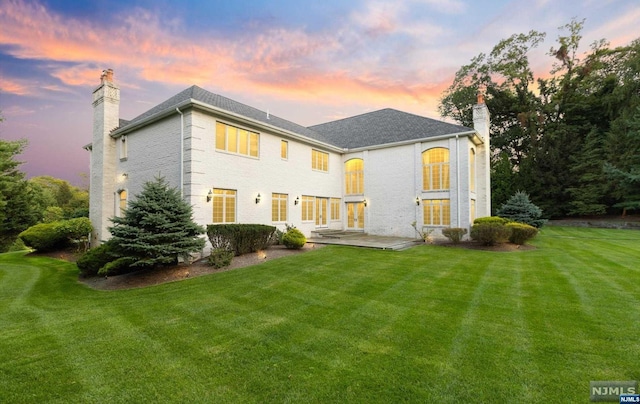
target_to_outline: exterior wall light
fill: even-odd
[[[298,205],[300,201],[300,197],[298,195],[294,201],[294,205]]]
[[[255,200],[256,205],[257,204],[260,202],[261,198],[261,196],[259,192]]]
[[[128,173],[123,173],[122,176],[125,180],[126,179],[128,178]]]
[[[419,197],[416,197],[415,201],[417,206],[421,205],[420,204],[420,200]]]
[[[206,197],[206,201],[209,202],[212,200],[213,194],[211,189],[210,189]]]
[[[363,201],[364,207],[367,207],[367,201],[365,198]]]

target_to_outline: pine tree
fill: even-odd
[[[111,220],[115,225],[109,228],[112,235],[111,243],[116,247],[119,256],[128,263],[130,267],[155,267],[159,265],[176,263],[179,256],[188,259],[190,253],[201,251],[205,244],[205,238],[198,237],[205,232],[204,228],[196,224],[192,218],[192,207],[181,198],[179,190],[169,187],[164,178],[157,178],[144,184],[143,190],[129,205],[125,211],[123,217],[115,217]]]
[[[530,225],[539,228],[543,226],[546,220],[542,219],[542,210],[530,201],[528,194],[522,191],[518,191],[505,203],[497,211],[497,215],[503,218],[512,220],[516,222]]]

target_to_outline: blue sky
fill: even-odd
[[[592,42],[604,38],[614,46],[624,45],[639,37],[640,4],[637,0],[563,1],[544,0],[482,1],[461,0],[249,1],[183,1],[152,0],[72,1],[0,0],[0,110],[5,120],[0,126],[0,139],[28,138],[30,144],[21,158],[27,175],[50,175],[86,185],[81,174],[88,174],[89,154],[81,148],[91,141],[91,95],[103,69],[112,68],[121,90],[121,118],[130,119],[193,84],[307,126],[387,107],[436,118],[438,101],[459,67],[481,52],[488,53],[497,42],[514,34],[535,30],[548,33],[545,42],[531,54],[531,64],[538,75],[547,76],[554,60],[546,54],[561,32],[557,29],[574,19],[585,19],[582,44],[585,51]]]

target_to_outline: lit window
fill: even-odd
[[[328,161],[329,153],[323,152],[313,149],[312,152],[312,169],[315,170],[328,172]]]
[[[340,198],[332,198],[330,199],[331,211],[331,220],[340,220],[341,200]]]
[[[358,158],[348,160],[345,164],[345,195],[364,194],[364,181],[363,160]]]
[[[124,212],[127,206],[127,191],[123,189],[117,192],[118,198],[118,203],[116,209],[115,216],[119,217],[123,217],[124,216]]]
[[[286,222],[287,218],[287,205],[288,195],[286,194],[272,193],[272,222]]]
[[[286,160],[287,158],[288,160],[288,142],[284,140],[281,140],[281,158]]]
[[[259,134],[254,132],[239,128],[219,122],[216,122],[216,149],[248,156],[258,157]]]
[[[476,158],[475,151],[474,149],[470,149],[470,163],[469,161],[470,167],[470,191],[475,193],[476,189]]]
[[[301,204],[302,212],[302,221],[314,221],[314,206],[315,200],[313,196],[302,196]]]
[[[213,223],[234,223],[236,220],[236,190],[218,189],[213,189]]]
[[[437,200],[423,200],[424,225],[429,226],[450,226],[450,203],[449,199],[439,199]]]
[[[445,148],[435,148],[424,151],[422,154],[423,166],[423,190],[448,190],[450,186],[449,157],[449,150]]]

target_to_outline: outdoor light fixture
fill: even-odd
[[[128,178],[128,173],[123,173],[122,176],[125,180],[126,179]]]
[[[260,202],[261,196],[259,192],[255,200],[256,205],[257,204]]]
[[[212,200],[213,194],[211,189],[210,189],[207,195],[206,200],[208,202],[210,202]]]
[[[367,206],[367,200],[365,200],[367,199],[363,200],[363,203],[366,208]]]
[[[298,205],[300,201],[300,197],[299,196],[297,197],[296,198],[294,202],[294,205]]]
[[[420,204],[420,200],[419,197],[416,197],[415,201],[417,206],[421,205]]]

